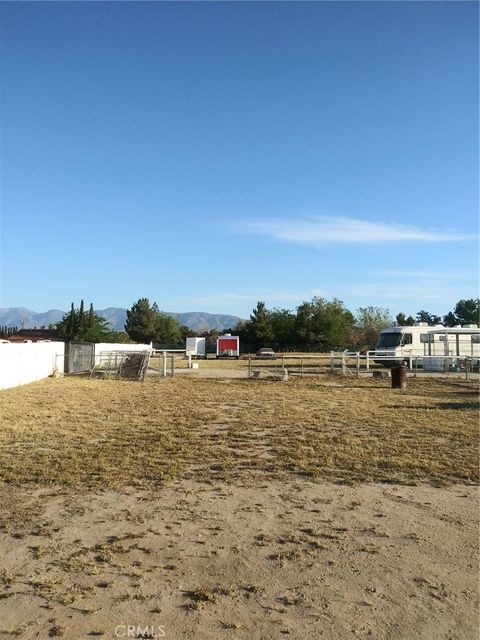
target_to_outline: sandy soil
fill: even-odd
[[[0,637],[45,638],[60,636],[74,640],[93,637],[151,637],[210,639],[339,639],[355,637],[373,639],[472,639],[478,637],[478,489],[457,485],[446,488],[368,484],[349,486],[293,478],[285,482],[260,480],[256,486],[180,480],[154,492],[137,489],[78,494],[65,488],[36,489],[1,487],[0,556],[3,568],[0,578]]]

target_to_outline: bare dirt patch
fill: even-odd
[[[1,521],[0,548],[4,571],[0,574],[0,637],[45,638],[60,634],[74,640],[96,636],[114,639],[117,625],[136,625],[156,634],[162,626],[167,638],[228,638],[273,640],[284,636],[298,640],[358,638],[373,639],[473,639],[477,637],[478,578],[477,559],[478,504],[475,488],[458,485],[442,488],[368,484],[351,487],[298,479],[265,481],[255,487],[221,482],[174,481],[162,490],[133,490],[79,493],[66,488],[24,490],[4,486],[0,491],[0,500],[16,498],[21,511],[12,505]],[[35,522],[24,520],[24,508],[32,504],[37,514]]]

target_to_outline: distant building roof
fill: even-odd
[[[8,338],[11,342],[23,342],[27,340],[31,340],[32,342],[36,342],[40,340],[48,340],[57,341],[61,339],[57,330],[51,329],[38,329],[21,329],[19,330]]]

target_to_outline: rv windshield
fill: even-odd
[[[402,336],[401,332],[394,332],[390,333],[381,333],[378,339],[377,343],[376,348],[393,348],[399,346],[401,342]]]

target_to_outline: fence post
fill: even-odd
[[[370,369],[370,363],[369,352],[367,349],[366,356],[366,370],[369,371]]]
[[[173,352],[171,355],[171,375],[173,378],[174,374],[174,359],[175,355]]]
[[[357,350],[356,355],[356,377],[359,378],[360,366],[360,354]]]
[[[188,369],[191,369],[192,367],[192,357],[190,352],[188,355]]]
[[[162,351],[162,367],[163,377],[166,377],[167,375],[167,355],[166,351]]]
[[[251,357],[249,354],[248,363],[248,378],[251,378]]]
[[[334,352],[333,349],[330,353],[331,359],[331,372],[333,375],[335,368],[335,361],[334,356]]]
[[[344,376],[346,373],[346,357],[344,352],[342,352],[342,372]]]
[[[410,352],[409,359],[409,370],[412,370],[413,369],[412,356],[412,352]]]
[[[415,359],[415,372],[414,376],[415,378],[417,377],[418,361],[418,356],[416,356]]]
[[[285,368],[284,363],[285,359],[283,355],[282,356],[282,370],[286,369]]]
[[[304,375],[303,362],[303,357],[301,357],[301,375],[302,379]]]
[[[466,356],[465,361],[465,374],[466,380],[469,380],[470,378],[470,361],[469,356]]]

